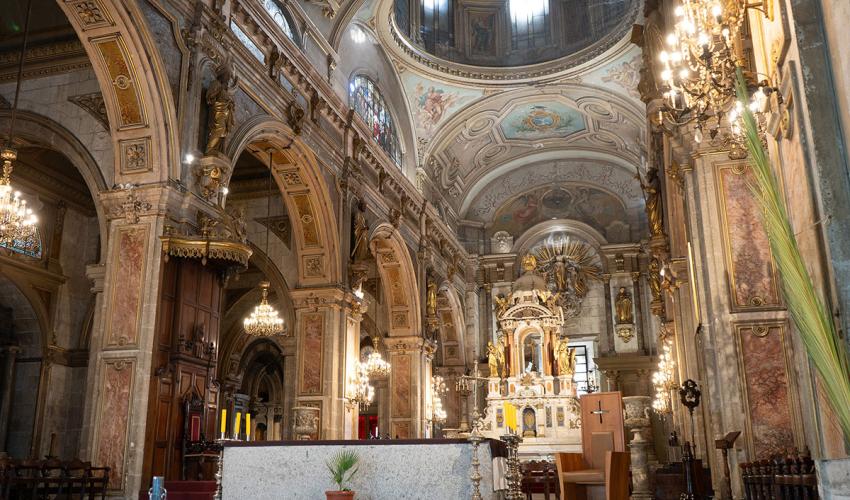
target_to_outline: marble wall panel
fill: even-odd
[[[104,361],[100,385],[101,403],[97,418],[97,438],[93,454],[95,465],[110,467],[110,489],[122,490],[124,486],[124,479],[125,461],[127,449],[127,436],[131,402],[131,396],[133,389],[135,361],[126,359]]]
[[[760,218],[760,211],[750,189],[753,175],[744,162],[739,164],[722,164],[717,166],[717,182],[726,257],[732,307],[734,311],[781,307],[778,285],[768,239]]]
[[[794,429],[794,402],[790,395],[788,366],[786,358],[785,331],[783,324],[758,325],[750,324],[740,324],[735,327],[739,345],[739,354],[746,401],[748,438],[752,459],[767,459],[778,453],[782,453],[795,446]]]
[[[306,313],[301,316],[302,338],[301,372],[299,394],[304,395],[322,395],[322,375],[324,324],[324,313]]]
[[[148,231],[147,226],[129,226],[118,229],[117,244],[113,247],[111,285],[111,301],[109,319],[107,325],[106,341],[108,346],[120,346],[136,344],[138,336],[139,317],[141,310],[141,303],[142,285],[145,269],[145,252],[147,247]]]
[[[392,356],[392,369],[391,373],[392,383],[392,393],[391,416],[394,418],[411,418],[412,408],[411,398],[412,394],[411,388],[412,362],[411,355],[407,354],[401,354]]]

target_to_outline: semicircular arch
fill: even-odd
[[[402,336],[420,334],[421,318],[420,300],[415,269],[406,245],[396,229],[388,223],[382,223],[375,228],[370,239],[370,248],[376,260],[378,271],[383,287],[390,314],[389,323],[389,336]]]

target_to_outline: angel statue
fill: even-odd
[[[565,375],[570,377],[570,381],[575,372],[576,362],[576,349],[568,347],[568,341],[566,338],[559,340],[558,339],[555,351],[559,375]]]
[[[510,298],[502,294],[495,297],[494,298],[496,313],[497,317],[502,317],[507,311],[510,307]]]

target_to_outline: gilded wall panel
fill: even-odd
[[[133,66],[129,62],[126,46],[120,36],[116,35],[93,41],[98,50],[102,61],[113,85],[113,94],[119,111],[118,128],[140,127],[146,125],[141,95]]]
[[[291,197],[296,207],[301,225],[303,240],[305,248],[310,248],[319,247],[321,244],[319,236],[319,232],[309,194],[296,194]]]
[[[719,165],[716,170],[719,201],[732,309],[736,311],[758,309],[776,309],[782,306],[778,288],[777,277],[768,240],[760,218],[760,210],[750,189],[752,173],[745,163]]]

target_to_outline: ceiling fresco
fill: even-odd
[[[479,89],[471,89],[450,85],[437,81],[424,78],[414,73],[407,72],[402,75],[402,81],[408,100],[413,121],[415,132],[419,142],[430,140],[439,126],[460,109],[484,95],[484,91]]]
[[[584,117],[580,112],[559,102],[550,103],[528,103],[517,106],[498,123],[505,138],[511,140],[520,139],[525,140],[565,138],[575,133],[586,129]]]

